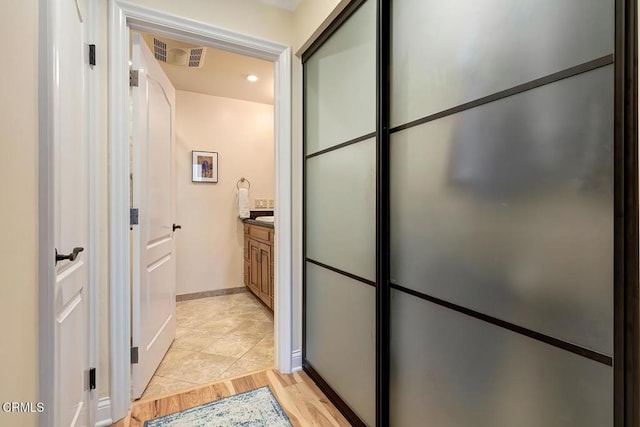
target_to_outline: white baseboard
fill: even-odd
[[[110,427],[113,423],[111,416],[111,404],[110,397],[99,398],[97,411],[96,416],[96,427]]]
[[[292,372],[296,372],[297,371],[302,370],[302,351],[300,350],[296,350],[292,352],[291,360],[292,358]]]

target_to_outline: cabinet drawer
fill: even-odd
[[[257,226],[250,226],[249,233],[250,237],[265,241],[269,241],[270,235],[270,231],[268,228]]]

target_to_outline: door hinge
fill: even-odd
[[[130,225],[138,225],[139,223],[139,209],[137,208],[131,208],[130,211]]]
[[[92,67],[96,65],[96,48],[95,44],[90,44],[89,47],[89,63]]]
[[[131,364],[138,364],[139,356],[138,347],[132,347],[131,350]]]
[[[139,70],[132,70],[134,69],[130,70],[130,87],[138,87]]]
[[[89,389],[92,390],[96,389],[96,368],[91,368],[89,371]]]

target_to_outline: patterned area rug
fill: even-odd
[[[253,427],[292,427],[289,419],[267,386],[231,396],[172,414],[144,422],[145,427],[220,427],[232,426]]]

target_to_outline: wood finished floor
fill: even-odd
[[[318,426],[351,426],[346,420],[314,383],[305,373],[301,371],[290,374],[281,374],[273,369],[268,369],[251,374],[223,380],[209,385],[191,389],[184,392],[151,399],[139,400],[132,405],[130,416],[112,425],[112,427],[142,427],[145,421],[193,407],[222,398],[268,385],[292,423],[295,427]]]

